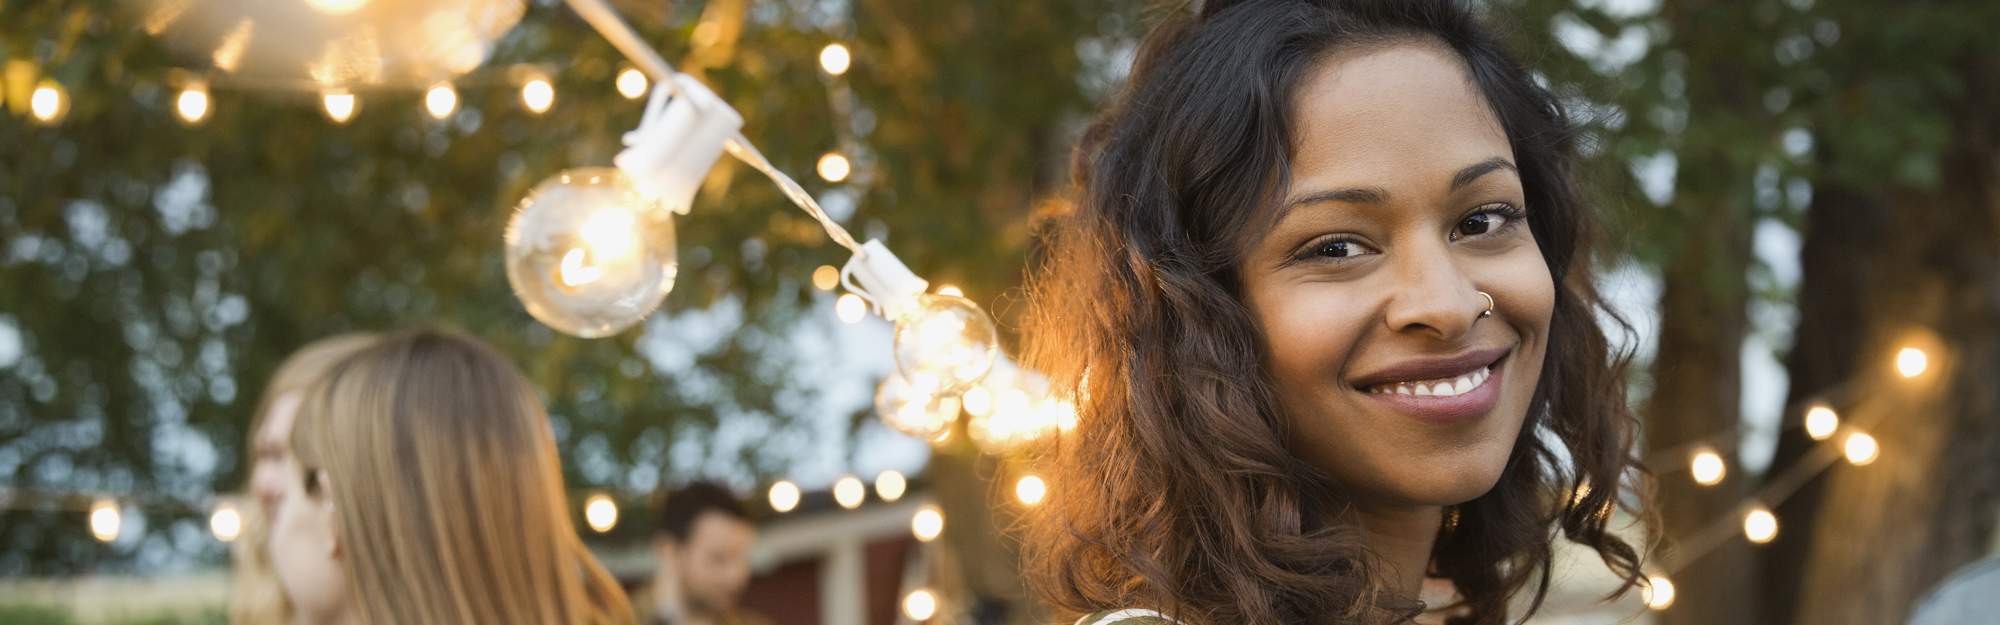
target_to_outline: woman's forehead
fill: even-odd
[[[1503,127],[1475,86],[1458,56],[1440,44],[1420,40],[1338,53],[1314,65],[1294,94],[1294,153],[1291,159],[1294,194],[1329,188],[1383,188],[1395,194],[1401,186],[1412,192],[1439,185],[1469,165],[1494,159],[1515,160]]]

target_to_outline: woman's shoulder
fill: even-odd
[[[1084,616],[1077,621],[1075,625],[1176,625],[1176,622],[1156,611],[1143,609],[1122,609],[1120,610],[1107,610]]]

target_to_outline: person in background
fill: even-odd
[[[556,447],[544,408],[528,379],[500,354],[473,339],[431,330],[391,336],[339,363],[305,393],[291,437],[292,457],[269,541],[275,570],[300,625],[515,625],[625,625],[634,622],[630,606],[618,584],[586,549],[571,522]]]
[[[736,606],[750,579],[749,551],[757,536],[743,504],[728,489],[710,482],[698,481],[686,485],[663,498],[658,512],[653,544],[659,567],[647,596],[635,601],[648,625],[768,625],[768,619]]]
[[[229,621],[232,625],[275,625],[293,622],[291,610],[274,574],[267,545],[268,523],[282,493],[290,454],[290,436],[302,392],[343,359],[377,342],[377,334],[353,333],[329,337],[307,344],[285,359],[272,376],[253,415],[246,448],[253,463],[245,490],[255,499],[237,508],[243,523],[237,540],[232,543],[232,588]]]

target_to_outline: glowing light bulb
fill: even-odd
[[[1726,465],[1722,458],[1714,451],[1710,449],[1701,449],[1693,456],[1691,464],[1691,472],[1695,481],[1702,485],[1714,485],[1722,480],[1726,471]]]
[[[989,415],[993,406],[993,395],[985,386],[977,386],[966,391],[961,397],[962,403],[968,413],[976,417],[983,417]]]
[[[451,114],[457,106],[457,95],[454,88],[448,84],[440,84],[428,90],[425,100],[426,109],[434,119],[443,119]]]
[[[331,91],[323,94],[323,106],[330,118],[337,123],[344,123],[350,119],[358,109],[359,102],[356,96],[351,93],[343,91]]]
[[[919,293],[903,301],[895,315],[894,351],[898,367],[906,379],[916,382],[933,379],[937,382],[936,394],[959,395],[980,381],[991,368],[999,352],[996,328],[990,316],[971,301],[959,296]]]
[[[912,534],[921,541],[927,542],[935,539],[941,534],[944,524],[944,519],[941,509],[933,505],[926,505],[917,511],[912,519]]]
[[[941,295],[945,295],[963,297],[964,295],[962,290],[955,286],[949,285],[939,287],[936,292]]]
[[[940,394],[936,376],[920,376],[915,383],[908,382],[899,375],[890,375],[879,385],[875,400],[877,415],[884,423],[901,432],[918,438],[931,439],[946,431],[957,418],[960,406],[959,398]]]
[[[598,494],[588,498],[585,505],[584,514],[587,524],[595,531],[599,533],[607,532],[615,527],[618,519],[618,507],[608,495]]]
[[[801,492],[797,485],[787,480],[782,480],[770,486],[768,498],[773,510],[780,513],[792,511],[799,503],[801,498]]]
[[[233,503],[224,502],[217,505],[210,516],[210,527],[213,535],[222,542],[231,542],[240,535],[242,527],[242,518]]]
[[[51,81],[44,81],[34,91],[30,97],[29,106],[31,113],[41,122],[51,122],[57,119],[63,111],[66,99],[59,85]]]
[[[836,152],[830,152],[823,155],[818,161],[816,167],[817,171],[822,178],[829,182],[840,182],[846,179],[851,172],[851,165],[847,158]]]
[[[1641,587],[1642,599],[1651,610],[1664,610],[1673,604],[1675,597],[1675,588],[1671,581],[1664,576],[1655,575],[1647,577],[1647,584]]]
[[[843,508],[852,509],[859,507],[865,499],[865,486],[857,477],[851,475],[840,478],[834,485],[832,491],[836,502]]]
[[[93,536],[101,542],[109,542],[117,538],[122,524],[121,513],[118,505],[114,500],[102,499],[93,502],[88,517],[88,523]]]
[[[1896,358],[1896,367],[1900,374],[1907,378],[1922,374],[1928,368],[1928,360],[1925,351],[1912,347],[1906,347],[1899,352]]]
[[[935,614],[937,607],[937,600],[934,594],[926,589],[920,589],[910,593],[903,602],[903,609],[906,615],[917,621],[923,621],[929,619]]]
[[[1809,436],[1815,440],[1823,440],[1831,436],[1838,427],[1839,419],[1836,413],[1830,408],[1823,406],[1814,406],[1806,413],[1804,426]]]
[[[1031,506],[1039,504],[1045,496],[1047,491],[1045,482],[1037,476],[1029,475],[1019,479],[1015,487],[1015,493],[1018,500],[1024,504]]]
[[[1777,520],[1772,512],[1767,509],[1760,507],[1750,511],[1744,518],[1744,531],[1746,536],[1751,542],[1760,544],[1769,542],[1774,538],[1778,530]]]
[[[819,56],[819,61],[823,70],[832,75],[840,75],[845,73],[851,65],[851,53],[844,45],[837,43],[832,43],[823,48]]]
[[[183,120],[189,123],[196,123],[205,118],[209,108],[209,96],[205,87],[197,84],[189,86],[180,93],[176,100],[176,111]]]
[[[1879,456],[1879,449],[1877,441],[1871,435],[1860,432],[1854,432],[1847,437],[1843,446],[1844,454],[1847,460],[1854,465],[1865,465],[1873,462]]]
[[[845,323],[851,324],[860,322],[867,314],[867,304],[857,295],[850,293],[841,295],[837,300],[835,307],[836,316]]]
[[[637,69],[624,69],[617,77],[615,83],[617,89],[622,96],[628,99],[636,99],[645,95],[650,85],[645,75]]]
[[[547,80],[538,78],[529,81],[522,87],[522,101],[530,111],[539,114],[547,111],[552,105],[555,94],[553,87]]]
[[[891,502],[896,501],[907,491],[907,481],[904,475],[897,471],[889,470],[880,473],[875,481],[875,491],[882,500]]]
[[[580,337],[593,338],[615,334],[635,324],[652,312],[674,285],[677,276],[676,241],[671,215],[643,196],[620,169],[586,168],[563,172],[533,188],[510,220],[505,237],[507,272],[512,289],[534,317],[554,329]]]
[[[367,5],[370,0],[305,0],[307,5],[323,13],[331,15],[344,15],[354,12]]]
[[[816,269],[812,275],[812,281],[815,287],[821,290],[830,291],[839,286],[839,270],[831,265],[822,265]]]

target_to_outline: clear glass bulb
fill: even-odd
[[[960,404],[956,396],[942,395],[913,386],[899,375],[890,375],[879,386],[875,398],[875,405],[878,416],[886,425],[906,434],[928,440],[934,439],[949,428],[958,417]]]
[[[913,387],[935,395],[957,397],[977,383],[987,374],[1000,352],[994,320],[973,302],[963,297],[937,294],[917,294],[900,305],[895,313],[894,352],[899,371]]]
[[[560,173],[531,190],[509,222],[505,237],[507,275],[514,291],[533,317],[559,331],[585,338],[609,336],[632,326],[654,311],[674,285],[677,274],[676,239],[670,212],[645,199],[625,174],[615,168],[583,168]]]

